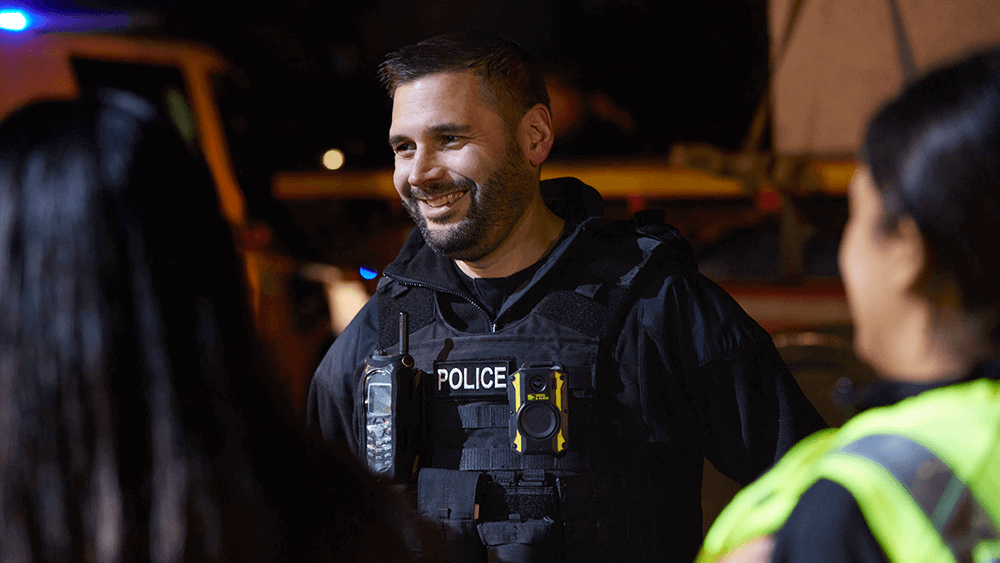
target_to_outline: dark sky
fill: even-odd
[[[391,105],[375,81],[374,72],[386,52],[441,32],[464,27],[492,29],[514,38],[532,52],[547,70],[560,76],[567,87],[589,100],[599,99],[615,115],[626,115],[629,125],[589,110],[581,127],[558,141],[554,157],[577,158],[598,155],[663,155],[676,140],[703,141],[730,148],[738,147],[765,84],[767,71],[766,0],[621,0],[437,0],[388,0],[356,3],[303,0],[277,2],[266,8],[251,8],[255,3],[180,0],[158,6],[156,0],[83,0],[77,5],[108,10],[146,6],[160,14],[162,32],[204,41],[218,47],[238,68],[230,87],[233,110],[246,114],[248,152],[255,143],[284,149],[261,151],[275,168],[308,169],[319,165],[319,153],[333,145],[346,149],[349,166],[360,168],[380,167],[392,164],[385,139]]]

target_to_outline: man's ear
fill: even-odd
[[[536,104],[524,115],[519,126],[519,139],[522,150],[532,167],[538,167],[547,159],[554,142],[554,137],[551,114],[548,108],[542,104]]]

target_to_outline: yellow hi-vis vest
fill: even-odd
[[[805,491],[821,478],[836,482],[848,490],[856,500],[870,530],[891,562],[1000,562],[1000,381],[980,379],[928,391],[892,406],[865,411],[840,428],[817,432],[796,445],[769,471],[739,493],[709,529],[697,562],[716,561],[732,550],[780,529]]]

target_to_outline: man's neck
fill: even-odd
[[[466,261],[456,260],[457,266],[468,276],[474,278],[497,278],[509,276],[530,266],[547,254],[558,241],[566,222],[553,213],[544,203],[538,191],[536,195],[506,240],[494,251],[482,259],[475,261]]]

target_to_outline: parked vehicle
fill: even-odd
[[[38,18],[48,25],[33,29],[28,12],[0,9],[0,119],[30,102],[47,99],[71,99],[103,87],[122,87],[145,95],[171,117],[194,150],[201,151],[214,179],[221,210],[231,225],[239,248],[245,259],[252,304],[261,337],[294,403],[304,411],[305,398],[314,368],[333,338],[335,327],[346,325],[345,314],[358,309],[366,296],[363,286],[339,265],[307,262],[274,249],[270,227],[249,217],[246,202],[230,158],[224,121],[220,112],[217,87],[229,68],[227,61],[210,47],[178,40],[149,38],[124,34],[110,35],[93,31],[111,22],[117,26],[128,26],[128,18],[118,16],[75,18],[69,16]],[[184,217],[176,217],[178,230],[184,228]],[[191,276],[212,275],[208,272],[190,272]],[[77,31],[58,31],[68,27]]]

